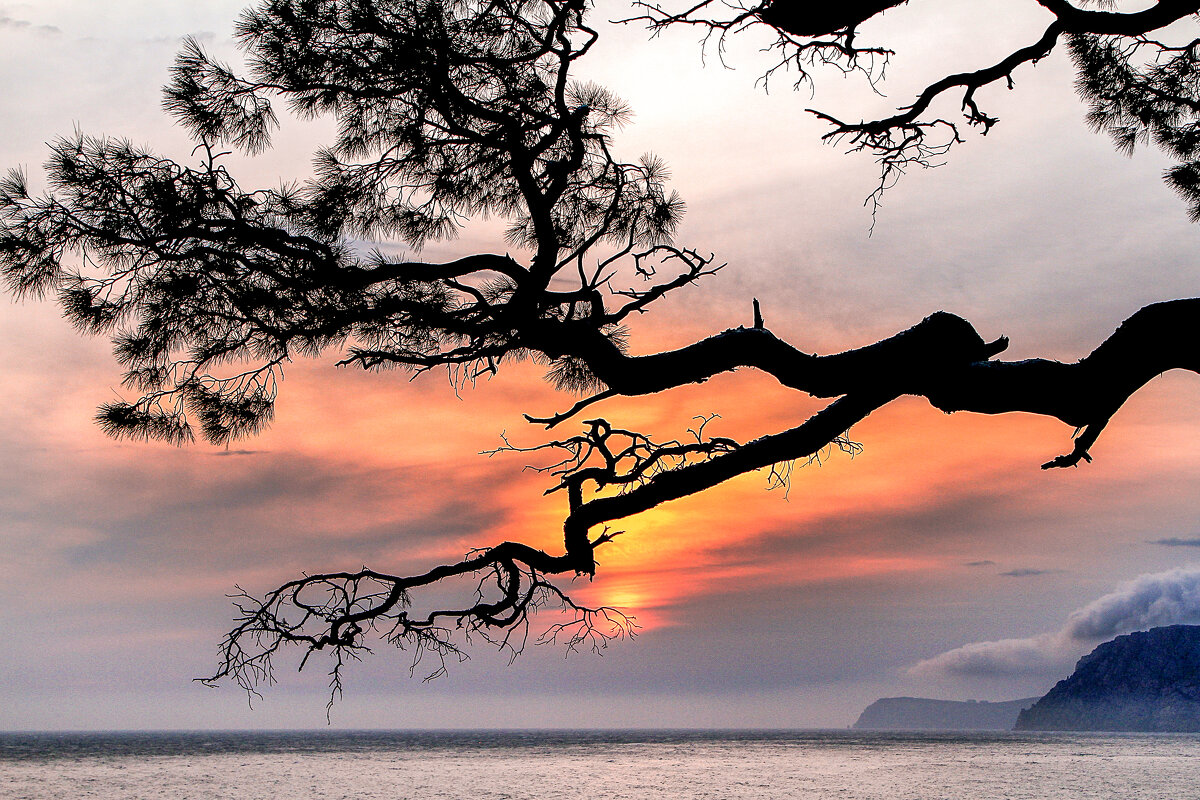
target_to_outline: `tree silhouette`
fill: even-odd
[[[576,649],[630,633],[632,621],[617,610],[577,605],[549,576],[595,573],[594,553],[617,534],[609,524],[760,468],[786,482],[788,464],[828,448],[857,449],[845,434],[856,423],[901,395],[920,395],[941,410],[1050,415],[1080,430],[1071,451],[1042,466],[1076,466],[1126,398],[1159,373],[1174,368],[1200,371],[1195,342],[1200,300],[1175,300],[1144,307],[1080,362],[996,360],[1008,340],[985,341],[965,319],[941,311],[887,339],[836,355],[811,355],[772,334],[754,302],[753,323],[663,353],[629,354],[625,325],[663,297],[720,269],[715,258],[672,241],[683,207],[657,158],[620,161],[610,138],[629,111],[604,88],[571,80],[570,71],[598,39],[583,0],[266,0],[240,18],[236,34],[247,55],[247,78],[210,59],[195,40],[186,42],[165,91],[165,105],[197,141],[197,165],[185,166],[122,142],[78,134],[52,144],[46,196],[33,197],[19,171],[0,184],[0,267],[16,295],[56,296],[67,318],[86,333],[111,335],[133,399],[103,406],[97,420],[111,435],[185,443],[199,436],[218,445],[258,431],[271,420],[283,365],[295,357],[337,352],[339,364],[419,373],[445,368],[456,388],[523,358],[545,365],[549,382],[585,396],[562,413],[526,419],[552,429],[610,397],[655,394],[746,366],[831,404],[794,427],[744,443],[707,434],[704,419],[686,440],[661,441],[598,418],[584,420],[575,434],[528,449],[556,453],[548,472],[566,502],[561,553],[510,541],[472,551],[463,560],[407,576],[371,570],[305,575],[259,597],[243,594],[214,679],[231,678],[250,691],[272,677],[272,657],[287,645],[333,653],[333,688],[340,688],[342,664],[367,646],[373,633],[439,662],[462,655],[459,631],[519,651],[535,610],[556,605],[568,613],[541,636]],[[821,113],[835,128],[829,135],[880,157],[883,189],[910,163],[927,161],[961,139],[955,123],[926,116],[934,98],[959,89],[967,122],[987,129],[997,121],[978,110],[974,93],[1040,57],[1067,34],[1095,126],[1111,132],[1124,149],[1151,138],[1184,162],[1167,176],[1200,216],[1198,41],[1174,47],[1146,34],[1194,15],[1200,3],[1163,2],[1137,13],[1080,10],[1057,0],[1040,0],[1054,18],[1042,39],[988,68],[942,78],[894,117],[851,125]],[[705,17],[710,1],[676,13],[643,4],[641,19],[653,25],[697,24],[722,37],[758,23],[775,27],[785,67],[830,63],[877,79],[886,48],[858,46],[857,25],[900,2],[884,0],[801,5],[795,0],[742,8],[725,20]],[[315,155],[315,177],[304,186],[243,190],[222,163],[227,146],[253,154],[270,146],[280,100],[301,117],[333,116],[337,139]],[[360,243],[393,238],[417,249],[484,215],[508,220],[507,243],[519,255],[479,253],[441,264],[390,258]],[[410,606],[413,590],[463,576],[478,578],[477,590],[460,604],[417,615]],[[950,141],[930,142],[934,130],[947,131]]]

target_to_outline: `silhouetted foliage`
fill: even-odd
[[[581,0],[268,0],[243,14],[236,31],[248,63],[245,77],[211,59],[196,41],[186,42],[165,91],[165,105],[198,143],[191,167],[117,141],[78,134],[52,144],[46,196],[34,197],[17,171],[0,184],[0,267],[16,295],[56,296],[67,318],[86,333],[111,335],[133,399],[104,405],[97,419],[111,435],[185,443],[198,435],[219,445],[255,433],[271,420],[283,365],[293,358],[337,351],[340,364],[421,372],[444,368],[457,387],[516,359],[535,359],[558,388],[589,394],[562,413],[528,420],[551,429],[610,397],[653,394],[750,366],[801,392],[836,400],[800,425],[747,443],[709,435],[701,418],[688,439],[664,441],[593,418],[574,435],[529,449],[556,451],[561,460],[546,469],[567,501],[561,554],[507,541],[409,577],[368,570],[302,576],[260,597],[238,596],[239,622],[224,643],[217,678],[232,678],[249,690],[272,678],[272,656],[287,644],[334,653],[333,689],[341,688],[341,665],[364,649],[371,633],[443,661],[463,657],[458,630],[519,652],[533,611],[550,604],[568,613],[541,638],[594,648],[633,631],[631,620],[613,609],[580,607],[546,576],[595,573],[594,552],[618,534],[608,524],[760,468],[786,484],[791,463],[835,446],[853,452],[849,428],[901,394],[923,395],[940,410],[1043,413],[1081,429],[1072,451],[1043,465],[1058,468],[1090,459],[1089,449],[1112,415],[1134,391],[1166,368],[1200,369],[1194,342],[1200,299],[1148,305],[1079,363],[995,360],[1008,340],[984,341],[967,321],[941,311],[886,340],[830,357],[805,353],[770,333],[755,302],[752,323],[665,353],[630,355],[623,326],[667,294],[720,269],[713,258],[671,240],[683,207],[657,157],[621,161],[610,139],[629,111],[606,89],[573,80],[570,72],[598,38]],[[977,108],[974,92],[1047,54],[1061,35],[1069,35],[1093,121],[1126,148],[1150,138],[1184,161],[1169,177],[1200,216],[1195,42],[1177,48],[1145,38],[1147,33],[1195,13],[1196,5],[1167,0],[1136,14],[1074,9],[1061,0],[1039,0],[1054,18],[1042,39],[982,71],[948,75],[895,117],[868,123],[834,123],[831,136],[878,155],[885,187],[908,163],[924,163],[960,138],[954,122],[924,116],[937,95],[960,89],[967,122],[987,128],[996,122]],[[640,4],[650,25],[696,24],[723,37],[758,23],[775,27],[785,63],[806,70],[824,62],[877,79],[886,48],[858,46],[856,27],[899,1],[808,4],[792,0],[744,7],[725,19],[704,17],[717,6],[704,1],[678,13]],[[254,154],[270,146],[280,101],[300,117],[333,116],[336,140],[316,154],[313,180],[301,186],[246,190],[225,169],[225,147]],[[468,220],[485,216],[506,219],[512,254],[473,254],[442,264],[365,253],[359,240],[399,240],[414,248],[454,235]],[[468,574],[479,579],[473,598],[459,606],[417,615],[408,605],[414,589]],[[933,129],[946,130],[950,140],[930,144]]]

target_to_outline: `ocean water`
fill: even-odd
[[[210,800],[341,798],[360,800],[604,800],[656,798],[787,798],[857,800],[1061,800],[1151,798],[1155,800],[1200,800],[1200,735],[1033,734],[1022,733],[910,734],[843,731],[611,732],[316,732],[56,733],[0,734],[0,797],[33,800],[159,798]]]

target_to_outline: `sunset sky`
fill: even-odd
[[[864,450],[854,458],[838,453],[794,473],[790,492],[770,491],[763,471],[622,523],[627,534],[601,550],[596,581],[572,584],[582,599],[622,606],[644,626],[636,640],[613,643],[602,657],[532,646],[514,663],[482,646],[431,684],[409,677],[410,658],[385,646],[348,672],[347,694],[331,714],[335,727],[847,726],[877,696],[1006,699],[1042,694],[1097,642],[1130,630],[1200,618],[1200,377],[1176,372],[1153,381],[1117,415],[1082,468],[1043,472],[1038,465],[1071,449],[1069,427],[1034,415],[944,415],[918,398],[902,398],[850,431]],[[542,384],[538,367],[520,364],[457,395],[442,377],[335,370],[332,357],[290,365],[271,430],[228,448],[115,442],[91,423],[96,406],[119,395],[120,374],[103,339],[82,339],[47,302],[3,300],[0,320],[0,729],[317,727],[325,724],[326,677],[319,658],[297,676],[294,659],[280,664],[280,682],[250,709],[237,687],[204,688],[190,679],[213,672],[234,584],[256,594],[306,572],[363,566],[406,575],[508,538],[556,548],[564,509],[524,454],[479,455],[501,441],[536,445],[546,434],[520,417],[563,410],[574,401]],[[942,308],[968,318],[985,339],[1011,337],[1007,358],[1081,358],[1145,303],[1197,295],[1199,229],[1159,177],[1168,163],[1151,149],[1127,158],[1086,127],[1063,52],[1016,72],[1016,90],[990,89],[979,100],[1002,122],[984,139],[972,132],[942,168],[910,174],[888,192],[874,225],[863,203],[877,175],[872,159],[823,145],[809,105],[854,119],[886,114],[940,74],[976,69],[1039,35],[1045,20],[1034,2],[915,0],[861,32],[896,49],[884,99],[836,72],[820,73],[815,96],[778,74],[766,90],[755,81],[770,64],[752,35],[730,42],[726,70],[712,48],[704,60],[694,30],[649,39],[642,28],[603,23],[628,13],[622,0],[604,1],[593,17],[603,38],[578,75],[609,86],[636,111],[614,146],[627,159],[650,149],[666,160],[689,209],[676,240],[730,265],[632,325],[632,350],[651,353],[752,321],[751,298],[759,298],[769,328],[804,351],[828,353],[877,341]],[[183,35],[236,63],[230,32],[243,0],[0,1],[0,168],[24,167],[39,187],[47,141],[75,130],[126,138],[186,163],[192,145],[161,111],[159,90]],[[606,403],[598,414],[667,439],[685,434],[695,415],[720,414],[709,431],[744,439],[794,426],[822,404],[743,371],[655,397]],[[271,187],[308,176],[309,155],[331,126],[285,122],[274,150],[230,166],[243,186]],[[490,221],[424,250],[425,261],[503,250],[502,224]]]

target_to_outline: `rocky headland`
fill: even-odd
[[[977,730],[1012,730],[1020,711],[1036,702],[1038,698],[996,702],[970,700],[956,701],[909,697],[892,697],[877,700],[865,709],[853,725],[853,729],[868,730],[928,731]]]
[[[1099,646],[1079,660],[1072,675],[1056,684],[1048,693],[1029,708],[1020,712],[1015,725],[1016,730],[1191,732],[1200,731],[1200,625],[1174,625],[1120,636]]]

